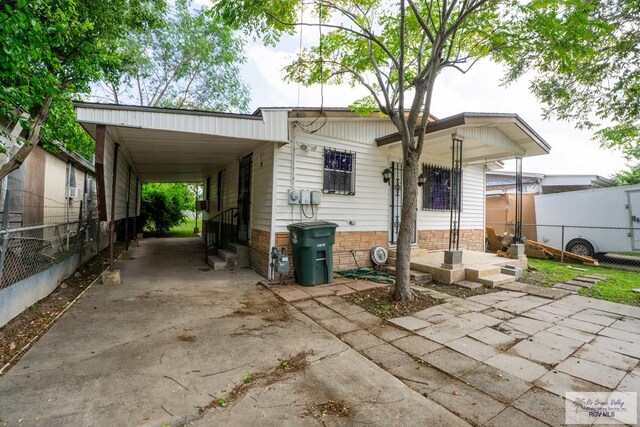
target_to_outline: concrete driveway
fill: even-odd
[[[202,247],[197,239],[146,239],[133,251],[133,259],[117,262],[122,275],[122,284],[118,286],[94,285],[28,352],[0,381],[0,425],[119,425],[290,425],[466,425],[464,421],[437,403],[414,391],[257,283],[261,278],[249,269],[213,273],[202,261]],[[305,351],[309,364],[306,369],[273,377],[269,383],[258,381],[260,374],[282,371],[286,360]],[[247,373],[256,376],[255,387],[249,384],[243,395],[224,407],[200,409],[221,398],[228,400],[230,391],[247,378]],[[313,416],[313,409],[326,402],[342,402],[349,407],[349,416],[342,417],[328,413]]]

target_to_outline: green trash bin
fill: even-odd
[[[292,247],[292,251],[294,267],[294,275],[296,282],[303,286],[312,286],[332,282],[333,274],[333,256],[332,247],[335,241],[335,230],[338,226],[337,224],[325,221],[316,221],[291,224],[287,227],[290,233],[290,239]]]

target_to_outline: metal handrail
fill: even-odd
[[[224,244],[231,243],[237,241],[238,221],[238,208],[229,208],[207,221],[206,229],[205,252],[205,261],[206,261],[211,250],[222,248]]]

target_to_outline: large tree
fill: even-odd
[[[109,102],[153,106],[224,111],[245,111],[248,107],[248,89],[240,77],[240,66],[244,60],[244,43],[227,25],[210,15],[205,8],[194,8],[191,0],[177,0],[174,6],[167,10],[161,25],[145,33],[132,33],[122,48],[124,55],[129,59],[124,73],[112,76],[104,81],[100,91],[93,91]]]
[[[298,26],[322,27],[323,32],[318,45],[299,54],[294,64],[287,68],[288,78],[305,84],[346,82],[367,88],[371,96],[357,103],[359,111],[377,109],[389,117],[401,134],[403,157],[403,204],[397,247],[395,300],[409,300],[413,298],[410,286],[410,251],[417,206],[417,180],[433,93],[438,75],[444,68],[454,68],[464,72],[476,59],[487,55],[502,41],[497,30],[501,28],[502,12],[497,0],[437,0],[425,1],[403,0],[362,0],[358,1],[340,0],[252,0],[240,1],[222,0],[214,3],[214,12],[227,22],[257,34],[269,42],[274,42],[283,31],[291,32]],[[312,18],[299,20],[301,6]]]
[[[164,7],[164,0],[0,0],[0,96],[0,117],[15,125],[18,121],[26,131],[26,141],[9,161],[0,167],[0,179],[19,167],[31,151],[40,141],[42,126],[49,114],[53,102],[71,94],[88,91],[89,84],[120,68],[123,62],[117,48],[123,40],[123,36],[132,32],[147,32],[157,21],[158,14]]]
[[[621,149],[627,157],[640,159],[640,4],[637,0],[534,0],[523,6],[520,15],[510,23],[513,27],[510,47],[501,52],[501,56],[506,59],[509,66],[509,79],[513,80],[527,73],[532,79],[531,89],[545,105],[547,115],[576,122],[580,127],[597,130],[596,136],[605,146]]]

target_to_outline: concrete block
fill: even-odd
[[[546,374],[535,382],[535,385],[543,389],[562,397],[564,397],[567,391],[594,392],[605,392],[610,390],[603,387],[573,376],[554,370]]]
[[[458,265],[462,264],[462,251],[457,250],[459,251],[444,251],[444,264],[454,265]]]
[[[413,331],[431,326],[432,324],[424,320],[415,317],[409,316],[405,316],[403,317],[389,319],[389,322],[393,323],[398,326]]]
[[[543,423],[512,407],[509,407],[485,424],[486,427],[511,427],[515,425],[517,426],[538,427],[546,427],[548,424]]]
[[[489,365],[502,370],[523,380],[531,382],[536,380],[546,374],[549,371],[543,366],[523,358],[502,353],[483,362]]]
[[[442,345],[419,336],[415,335],[410,335],[391,342],[392,345],[414,356],[419,357],[437,350],[443,347]]]
[[[430,395],[429,397],[447,408],[453,412],[469,421],[475,425],[483,425],[504,410],[506,406],[489,396],[468,386],[461,382],[457,382],[444,387]]]
[[[456,282],[452,284],[454,285],[464,287],[470,289],[477,289],[482,287],[483,286],[481,283],[469,281],[467,280]]]
[[[119,259],[124,260],[131,260],[132,258],[132,251],[130,250],[124,250],[120,255]]]
[[[499,354],[500,352],[493,347],[471,338],[465,336],[456,340],[447,343],[446,346],[472,358],[479,361],[483,361]]]
[[[501,273],[513,276],[517,279],[521,278],[524,271],[520,268],[508,265],[501,267]]]
[[[130,246],[133,247],[139,247],[139,241],[137,240],[133,240],[130,242]]]
[[[383,344],[363,350],[362,353],[372,360],[372,361],[386,369],[396,368],[409,363],[414,362],[410,356],[389,344],[383,343]]]
[[[373,347],[384,344],[384,342],[375,336],[363,330],[357,330],[343,334],[340,338],[354,349],[358,351]]]
[[[637,359],[602,348],[594,346],[590,344],[584,344],[575,354],[575,356],[581,359],[590,361],[624,371],[629,371],[637,365],[638,361]]]
[[[420,358],[429,364],[447,373],[456,377],[459,377],[470,371],[476,369],[481,363],[452,349],[447,348],[443,348],[420,357]]]
[[[570,357],[555,368],[556,370],[591,382],[611,389],[615,388],[625,376],[626,372],[586,360],[579,359],[574,357]]]
[[[143,233],[139,233],[136,235],[136,239],[138,240],[142,240],[143,238]]]
[[[103,272],[101,277],[103,285],[117,285],[121,284],[120,270],[114,270],[112,271],[108,270],[104,272]]]
[[[519,397],[529,390],[533,385],[521,379],[507,373],[499,369],[486,365],[481,365],[480,367],[462,376],[461,380],[497,399],[504,402],[511,402]]]
[[[497,348],[506,348],[514,344],[517,341],[512,337],[489,327],[484,328],[469,334],[469,336],[479,341]]]
[[[538,388],[533,388],[512,403],[513,406],[528,414],[535,414],[536,417],[549,425],[556,426],[565,425],[565,399],[557,395]]]
[[[428,395],[435,391],[455,382],[454,378],[436,369],[414,361],[392,369],[388,372],[400,379],[409,387],[423,395]]]
[[[525,249],[524,244],[512,244],[509,249],[509,258],[514,259],[520,259],[525,258]]]

